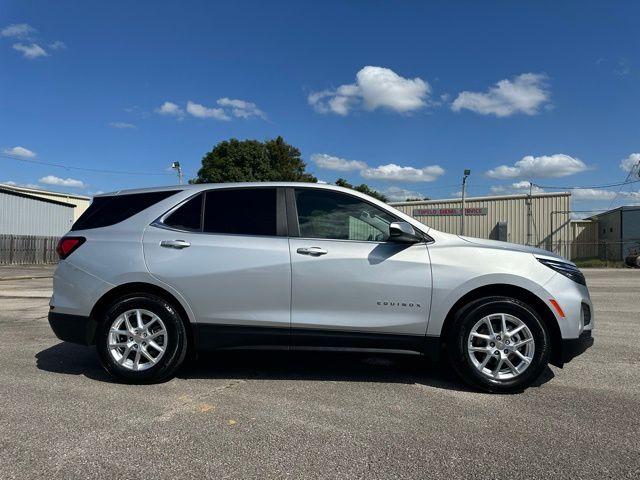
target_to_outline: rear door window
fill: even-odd
[[[211,190],[206,192],[204,219],[204,231],[210,233],[249,235],[277,236],[277,193],[276,188],[245,188],[243,189],[229,189]]]
[[[116,224],[125,220],[153,205],[177,193],[180,190],[171,190],[132,194],[126,194],[94,198],[90,206],[78,219],[70,230],[83,230],[104,227]]]

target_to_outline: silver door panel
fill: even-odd
[[[151,226],[144,233],[144,256],[150,273],[179,291],[191,305],[198,323],[290,327],[290,298],[291,272],[288,242],[286,238],[198,233],[187,233]],[[168,248],[161,246],[161,242],[170,242],[181,241],[191,244],[183,248]]]
[[[430,306],[431,284],[431,274],[426,244],[409,244],[289,238],[292,263],[292,328],[301,328],[366,332],[425,335]],[[311,255],[304,253],[304,249],[312,249],[317,246],[317,251],[322,251],[322,255]]]

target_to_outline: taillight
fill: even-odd
[[[59,240],[56,249],[57,253],[62,260],[66,258],[85,242],[87,240],[83,237],[64,237]]]

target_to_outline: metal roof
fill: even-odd
[[[64,202],[26,193],[22,191],[14,189],[12,186],[7,186],[3,184],[0,184],[0,191],[4,192],[4,193],[43,202],[65,206],[75,208],[77,205],[65,202]]]
[[[57,196],[71,198],[90,201],[92,197],[71,193],[67,193],[59,192],[36,188],[30,187],[25,187],[16,185],[6,184],[0,183],[0,187],[20,192],[30,193],[32,192],[41,194],[45,194],[53,196]]]
[[[640,210],[640,205],[636,206],[637,205],[630,205],[628,206],[622,206],[603,212],[596,214],[592,216],[588,217],[588,219],[596,219],[602,216],[608,215],[615,212],[620,211],[629,211]]]
[[[529,194],[511,194],[509,195],[492,195],[476,197],[465,197],[465,202],[472,201],[503,200],[501,199],[516,199],[529,198]],[[457,197],[455,198],[435,199],[423,200],[419,200],[407,202],[390,202],[390,205],[396,206],[397,205],[419,205],[431,203],[461,202],[461,197]],[[538,198],[562,196],[570,196],[571,192],[548,192],[544,193],[535,193],[530,196],[533,198]]]

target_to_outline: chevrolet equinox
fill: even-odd
[[[288,183],[240,183],[236,184],[206,184],[123,191],[97,196],[58,245],[59,262],[54,277],[54,289],[48,319],[53,330],[61,340],[96,346],[101,363],[108,372],[121,381],[135,383],[158,382],[173,375],[189,351],[253,347],[301,349],[312,348],[385,349],[412,352],[447,361],[465,382],[492,393],[518,391],[532,384],[550,362],[559,367],[592,345],[593,309],[584,277],[574,264],[550,252],[526,246],[449,234],[434,230],[382,202],[355,191],[329,185]]]

